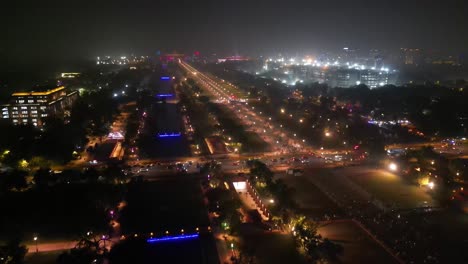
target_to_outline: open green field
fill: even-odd
[[[340,258],[341,263],[377,263],[382,264],[399,263],[388,253],[362,229],[352,221],[345,220],[330,223],[322,226],[319,229],[319,234],[343,246],[344,250],[344,254]]]
[[[437,202],[433,199],[429,193],[429,189],[409,184],[405,182],[397,175],[382,169],[372,169],[364,167],[350,167],[337,170],[334,173],[349,177],[353,181],[362,187],[372,195],[387,205],[393,205],[399,209],[408,209],[426,206],[438,206]]]
[[[293,194],[293,198],[297,203],[301,214],[305,215],[305,216],[314,218],[316,217],[321,218],[325,215],[331,216],[336,215],[342,215],[342,210],[310,181],[308,181],[306,177],[298,176],[287,175],[284,173],[276,175],[281,179],[284,180],[285,183],[294,190]]]
[[[245,142],[246,142],[243,147],[244,152],[258,152],[267,151],[269,150],[269,146],[259,135],[254,132],[248,131],[245,132],[246,137]]]
[[[282,264],[286,263],[303,264],[307,263],[305,259],[298,251],[295,246],[294,241],[291,235],[279,234],[281,233],[264,232],[260,230],[255,230],[251,227],[245,224],[242,228],[241,235],[243,239],[244,247],[251,249],[257,260],[255,263],[262,264]]]

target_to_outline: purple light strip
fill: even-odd
[[[181,133],[173,133],[169,134],[158,134],[158,137],[162,138],[165,137],[180,137],[181,135]]]
[[[167,241],[182,240],[186,240],[196,238],[200,237],[199,236],[198,234],[191,234],[189,235],[171,236],[168,237],[154,238],[147,239],[147,242],[150,243],[154,243]]]

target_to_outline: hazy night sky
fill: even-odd
[[[98,55],[118,55],[123,53],[152,54],[157,50],[190,52],[199,49],[202,53],[217,52],[248,54],[267,54],[273,52],[307,52],[348,46],[363,49],[373,48],[388,49],[404,47],[415,47],[435,49],[450,52],[468,51],[468,1],[376,0],[372,1],[334,0],[321,1],[307,0],[259,1],[255,0],[207,1],[138,1],[83,0],[79,1],[28,1],[4,2],[0,11],[1,40],[0,45],[0,59],[10,65],[40,64],[58,59],[92,58]]]

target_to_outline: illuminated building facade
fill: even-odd
[[[12,94],[9,104],[3,105],[1,107],[1,118],[10,120],[14,124],[31,124],[35,126],[42,127],[44,118],[51,116],[57,116],[64,117],[69,115],[69,110],[75,100],[78,96],[78,91],[67,91],[63,85],[59,87],[42,89],[41,91],[23,92],[17,92]]]

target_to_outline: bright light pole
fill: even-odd
[[[36,253],[38,252],[38,237],[36,236],[34,236],[33,240],[35,241]]]
[[[234,256],[234,244],[232,243],[230,244],[232,255],[233,258]]]
[[[434,182],[429,182],[428,185],[430,189],[433,189],[434,187]]]
[[[105,235],[101,235],[103,236],[101,237],[104,242],[104,249],[106,246],[106,236]]]

